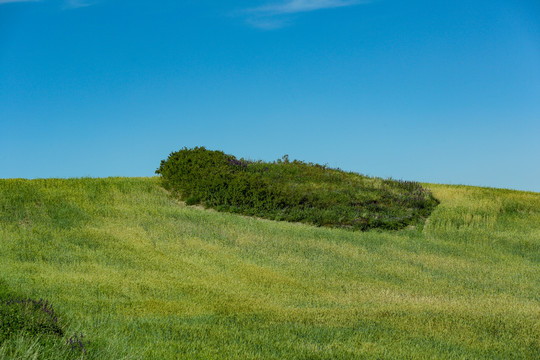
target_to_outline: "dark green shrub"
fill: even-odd
[[[34,340],[38,343],[42,351],[41,356],[47,358],[79,358],[81,354],[85,354],[85,342],[83,342],[83,334],[71,336],[70,338],[65,339],[65,332],[66,324],[62,324],[52,306],[47,300],[27,298],[15,296],[8,290],[5,284],[0,279],[0,347],[18,337],[22,337],[30,342]],[[16,350],[11,348],[3,348],[3,351],[7,351],[7,355]],[[43,355],[47,352],[50,356]]]
[[[371,178],[358,174],[296,160],[290,161],[287,155],[273,163],[245,161],[219,151],[206,150],[203,146],[192,149],[185,148],[170,154],[167,160],[163,160],[156,172],[162,176],[164,187],[172,191],[189,205],[202,204],[217,210],[262,217],[270,219],[310,223],[319,226],[339,227],[362,230],[377,228],[395,230],[411,225],[421,224],[438,203],[429,192],[416,182]]]
[[[7,294],[2,283],[0,283],[2,290],[0,294],[0,343],[4,340],[17,333],[24,332],[32,336],[45,335],[63,336],[63,330],[61,325],[59,324],[57,316],[52,306],[48,301],[41,299],[37,300],[28,298],[19,298]]]

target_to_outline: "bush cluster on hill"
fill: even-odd
[[[200,204],[218,210],[271,219],[310,223],[319,226],[339,227],[361,230],[377,228],[395,230],[410,225],[421,224],[439,202],[417,182],[373,178],[321,165],[294,160],[290,161],[287,155],[273,162],[251,161],[236,158],[221,151],[212,151],[199,146],[192,149],[185,148],[170,154],[167,160],[163,160],[156,172],[162,176],[164,187],[172,191],[189,205]]]
[[[15,296],[7,288],[4,282],[0,279],[0,359],[81,359],[86,353],[82,333],[67,338],[65,331],[67,324],[59,319],[51,303],[46,300]]]

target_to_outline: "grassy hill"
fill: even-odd
[[[48,298],[64,325],[62,337],[40,333],[34,336],[25,330],[5,338],[0,348],[0,359],[23,358],[51,359],[51,353],[73,358],[102,359],[383,359],[467,359],[536,359],[540,351],[540,194],[465,186],[425,185],[440,202],[424,227],[387,232],[375,231],[359,232],[272,221],[184,206],[161,188],[159,178],[86,179],[0,180],[0,300],[10,297]],[[83,332],[84,353],[65,344],[73,335]],[[0,302],[6,314],[6,302]]]

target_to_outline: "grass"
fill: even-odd
[[[540,194],[497,189],[424,184],[440,202],[424,227],[390,232],[373,231],[357,232],[266,220],[186,206],[162,190],[159,178],[0,180],[0,277],[6,293],[49,300],[66,323],[64,345],[68,335],[83,332],[88,342],[82,358],[93,359],[359,359],[472,359],[537,359],[540,352]],[[21,333],[0,345],[0,360],[10,351],[22,359],[46,358],[47,351],[66,351],[66,347],[51,347]]]

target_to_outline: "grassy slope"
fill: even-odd
[[[460,186],[426,185],[441,202],[422,231],[408,229],[396,233],[355,232],[256,219],[184,206],[168,196],[159,186],[159,178],[114,178],[106,179],[31,180],[0,180],[0,277],[14,292],[51,299],[57,311],[73,319],[73,329],[82,330],[90,341],[89,358],[201,358],[290,359],[425,358],[535,358],[540,352],[540,194]]]

